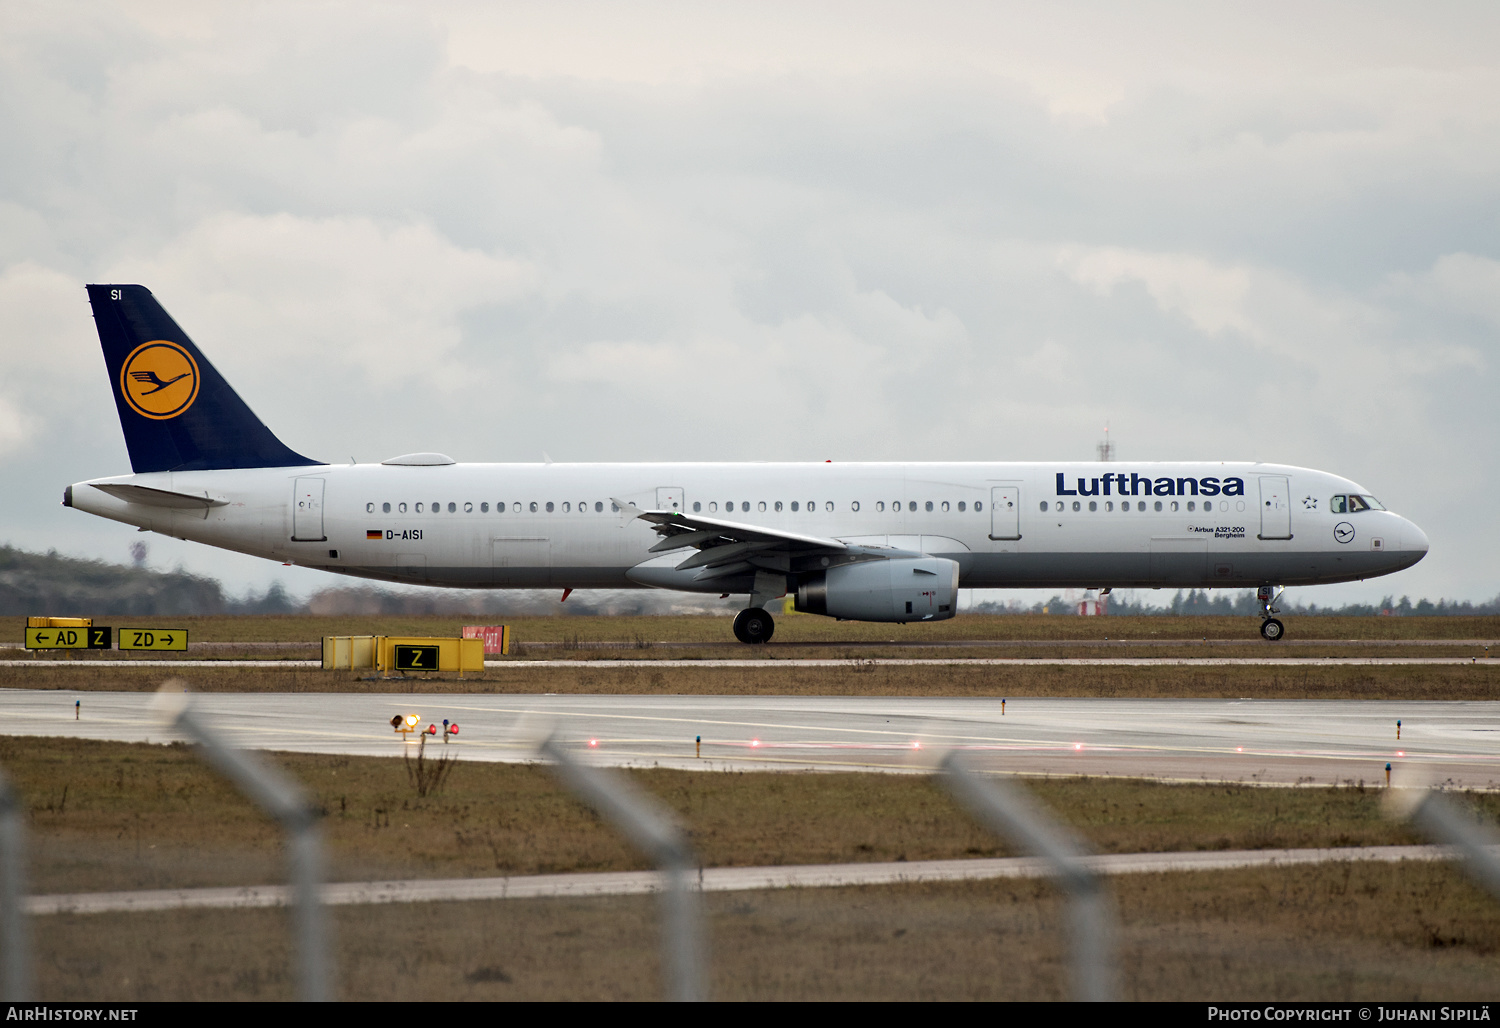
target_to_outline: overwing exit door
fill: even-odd
[[[684,489],[680,487],[658,487],[657,492],[657,510],[674,511],[680,512],[684,510]]]
[[[1019,485],[1004,485],[992,487],[991,510],[992,525],[989,538],[993,540],[1016,540],[1021,538],[1019,527]]]
[[[323,513],[325,480],[318,478],[297,478],[294,484],[292,541],[326,541]]]

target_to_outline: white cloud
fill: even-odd
[[[470,459],[761,459],[1086,458],[1108,419],[1125,458],[1248,457],[1324,466],[1362,480],[1429,528],[1435,551],[1398,589],[1493,595],[1500,570],[1471,513],[1500,505],[1500,485],[1479,474],[1500,423],[1492,400],[1500,270],[1493,215],[1500,193],[1500,14],[1481,7],[1222,7],[986,4],[397,4],[0,4],[0,356],[0,450],[13,483],[0,518],[51,540],[58,476],[104,474],[117,432],[80,285],[109,278],[146,283],[274,429],[302,452],[369,457],[432,447]],[[37,439],[76,441],[60,466],[29,463]]]

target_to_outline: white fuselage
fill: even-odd
[[[131,475],[76,484],[69,493],[73,507],[141,528],[274,560],[375,579],[468,588],[650,586],[712,592],[747,590],[722,580],[703,582],[675,569],[683,553],[647,554],[659,535],[629,509],[672,510],[780,531],[946,557],[959,563],[962,587],[1191,587],[1340,582],[1383,575],[1413,565],[1429,545],[1420,528],[1389,510],[1334,511],[1333,498],[1367,491],[1341,477],[1304,468],[1256,463],[738,463],[632,464],[455,464],[403,466],[361,464]],[[126,501],[95,486],[132,485],[204,497],[215,506],[186,508]]]

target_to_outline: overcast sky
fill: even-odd
[[[1497,364],[1500,302],[1500,8],[1493,4],[594,3],[6,3],[0,14],[0,542],[126,561],[135,530],[58,506],[63,485],[130,470],[83,289],[84,282],[145,283],[253,407],[292,449],[323,459],[369,461],[429,448],[469,461],[588,460],[1090,460],[1107,421],[1121,460],[1250,459],[1311,466],[1351,477],[1429,532],[1430,557],[1395,578],[1296,593],[1319,604],[1400,594],[1486,599],[1500,590]],[[299,594],[341,580],[151,535],[152,564],[217,574],[234,590],[280,581]]]

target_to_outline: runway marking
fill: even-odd
[[[868,887],[945,882],[1043,878],[1053,872],[1040,858],[979,859],[701,869],[695,886],[703,893],[800,888]],[[654,870],[460,879],[331,883],[321,886],[321,901],[327,905],[375,905],[401,903],[643,895],[661,892],[665,882]],[[1102,875],[1212,871],[1267,867],[1285,867],[1327,863],[1431,861],[1455,859],[1451,850],[1436,846],[1386,846],[1382,847],[1120,854],[1085,857],[1085,863]],[[119,913],[190,909],[248,909],[290,906],[293,891],[285,885],[63,894],[27,897],[25,908],[30,915]]]

